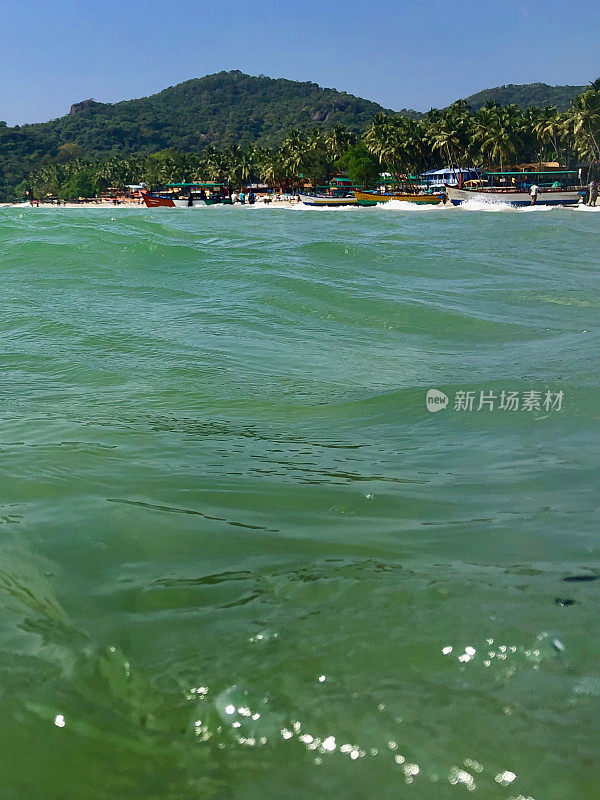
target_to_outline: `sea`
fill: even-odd
[[[599,491],[600,487],[600,214],[583,209],[435,208],[394,203],[380,208],[0,209],[0,795],[3,800],[396,800],[597,800],[600,793]]]

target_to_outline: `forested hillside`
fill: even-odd
[[[483,90],[466,98],[466,102],[476,111],[488,102],[493,102],[504,106],[513,104],[524,110],[535,107],[543,108],[550,105],[560,111],[566,111],[574,98],[585,90],[586,86],[575,86],[565,85],[553,86],[543,83],[532,83],[534,84],[515,85],[511,84]]]
[[[10,127],[0,122],[0,200],[11,200],[30,183],[39,191],[73,197],[127,181],[159,181],[169,176],[202,175],[242,182],[251,174],[268,181],[289,181],[301,174],[324,177],[335,162],[363,134],[368,149],[388,171],[415,170],[456,160],[478,164],[549,158],[564,161],[599,156],[597,89],[576,101],[584,106],[568,106],[583,87],[533,85],[500,87],[481,92],[440,112],[390,111],[373,102],[315,84],[251,76],[232,70],[181,83],[149,97],[110,104],[87,100],[74,104],[66,116],[44,123]],[[356,158],[368,172],[373,168],[360,152]]]
[[[357,133],[365,129],[375,114],[384,110],[380,105],[333,89],[324,89],[313,83],[251,76],[233,70],[187,81],[145,98],[108,104],[90,100],[75,104],[68,115],[48,122],[14,127],[0,126],[0,183],[7,192],[32,170],[51,160],[65,161],[77,157],[98,157],[153,152],[168,148],[184,152],[199,153],[208,143],[223,146],[234,144],[247,145],[258,141],[265,144],[279,144],[291,128],[303,131],[317,127],[328,131],[339,124]]]

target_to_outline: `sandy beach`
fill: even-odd
[[[0,203],[0,208],[20,208],[27,209],[31,208],[38,209],[60,210],[67,209],[97,209],[102,208],[114,210],[125,209],[148,209],[143,203],[131,202],[122,202],[117,204],[107,201],[102,201],[98,202],[66,202],[59,205],[55,203],[42,203],[33,205],[29,202],[19,203]],[[259,199],[253,206],[258,207],[292,208],[296,206],[301,205],[300,201],[281,200],[277,200],[267,203],[262,202]]]

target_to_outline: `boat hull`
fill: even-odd
[[[187,199],[175,199],[174,201],[175,207],[180,208],[188,208],[192,207],[205,206],[205,201],[197,199],[193,199],[191,206]]]
[[[180,199],[163,197],[146,193],[142,193],[142,198],[145,205],[149,208],[165,207],[174,208],[186,208],[202,206],[213,204],[210,200],[194,199],[193,198],[191,206],[187,198]],[[221,202],[216,200],[213,202]]]
[[[404,202],[408,202],[423,205],[436,205],[441,203],[444,198],[439,195],[415,194],[387,194],[372,192],[365,192],[355,191],[354,193],[357,200],[360,205],[375,205],[378,203],[385,203],[392,200]]]
[[[175,201],[171,198],[166,198],[158,196],[145,193],[142,193],[142,198],[145,205],[149,208],[166,207],[175,208]]]
[[[338,207],[351,206],[358,207],[359,203],[355,197],[340,197],[318,196],[314,196],[299,194],[300,199],[304,205],[315,207]]]
[[[455,206],[472,200],[492,204],[508,204],[515,207],[521,207],[532,206],[531,197],[527,191],[505,190],[460,189],[455,187],[446,186],[447,199]],[[581,191],[575,190],[553,189],[540,189],[535,205],[574,205],[580,202],[582,195]]]

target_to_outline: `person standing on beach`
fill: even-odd
[[[534,183],[534,184],[531,185],[529,193],[531,198],[531,205],[535,205],[537,200],[539,189],[538,185]]]
[[[589,185],[589,196],[588,205],[595,208],[598,195],[598,189],[599,191],[598,183],[594,178]]]

